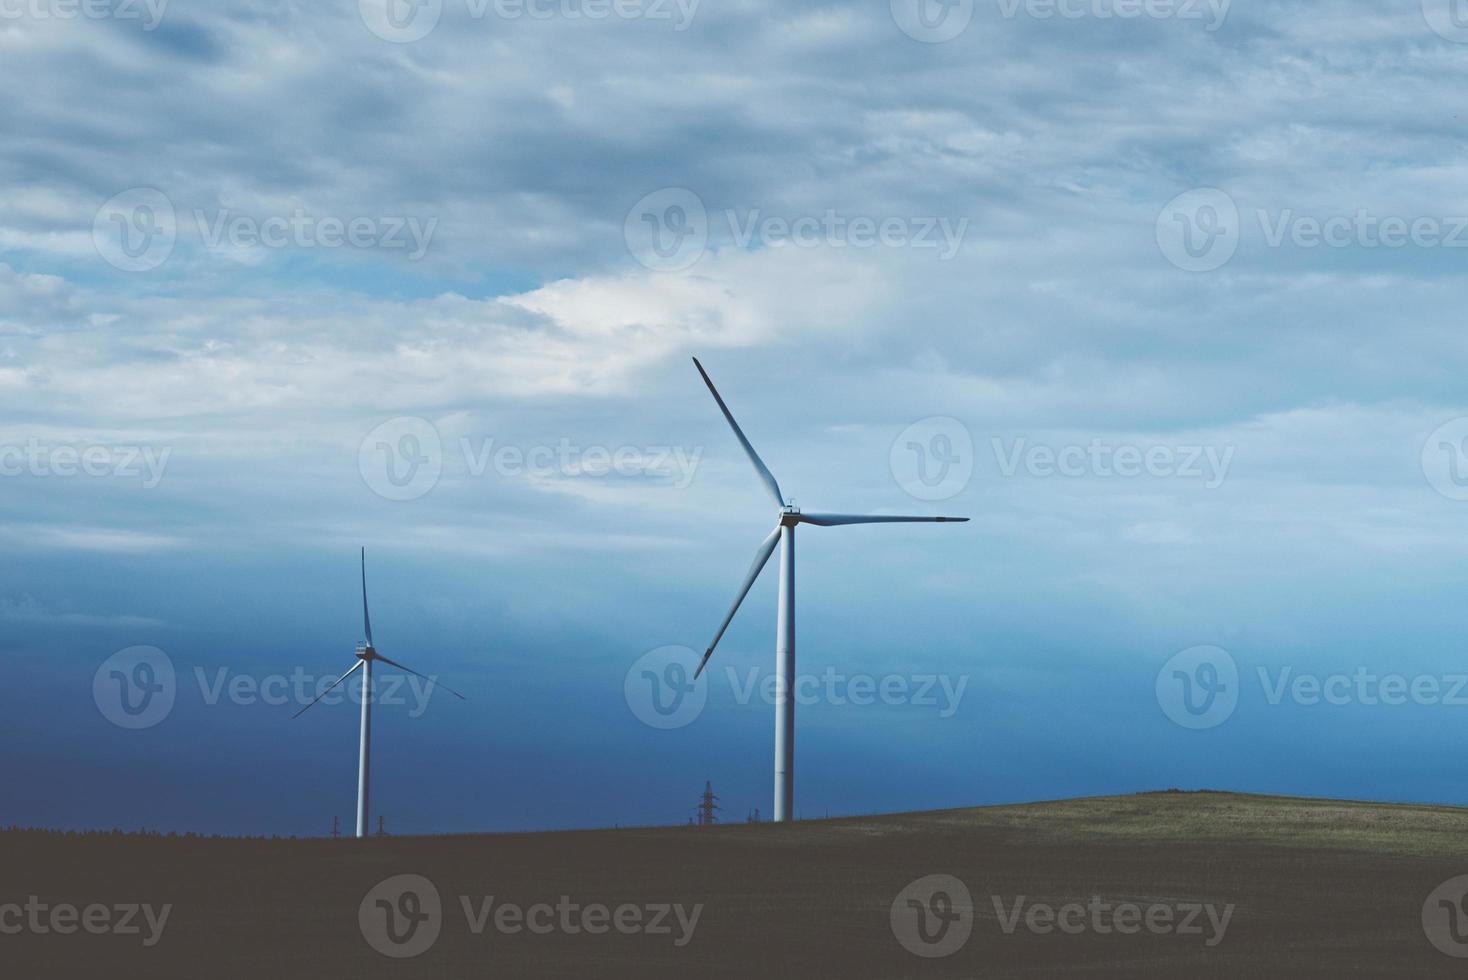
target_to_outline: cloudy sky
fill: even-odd
[[[98,0],[0,0],[0,69],[23,97],[0,100],[0,543],[0,652],[5,668],[0,823],[310,835],[354,812],[357,721],[351,699],[290,716],[349,665],[361,633],[357,548],[366,546],[378,648],[468,696],[401,687],[375,712],[375,809],[400,833],[683,822],[707,779],[736,819],[771,806],[774,568],[748,598],[698,690],[677,694],[669,667],[705,647],[775,514],[689,360],[698,355],[794,503],[810,509],[970,515],[972,524],[800,531],[798,808],[806,817],[1184,787],[1468,803],[1459,751],[1468,741],[1468,568],[1460,543],[1468,509],[1467,160],[1462,110],[1468,19],[1447,0],[879,0],[817,3],[800,0]]]

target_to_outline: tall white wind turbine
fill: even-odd
[[[963,523],[969,518],[803,513],[785,499],[774,477],[745,436],[698,359],[693,362],[779,511],[777,526],[761,544],[734,601],[706,651],[694,676],[699,677],[741,604],[779,544],[781,550],[776,645],[774,820],[782,822],[792,818],[794,798],[794,738],[795,630],[794,626],[795,528],[801,523],[824,527],[866,524],[906,523]]]
[[[356,823],[356,837],[363,838],[368,837],[368,823],[372,686],[373,662],[378,661],[428,681],[431,686],[441,687],[463,701],[465,697],[440,683],[380,654],[374,646],[368,608],[365,574],[365,547],[361,553],[361,566],[364,626],[366,641],[358,644],[356,651],[357,662],[331,685],[292,717],[297,718],[360,669],[363,673],[362,681],[357,818]]]

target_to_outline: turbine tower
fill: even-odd
[[[777,526],[761,544],[734,600],[694,674],[698,679],[741,604],[779,544],[780,552],[776,647],[774,821],[789,821],[794,807],[795,628],[794,623],[795,529],[800,523],[823,527],[867,524],[968,522],[968,518],[803,513],[784,497],[775,478],[749,442],[698,359],[693,362],[779,511]]]
[[[360,722],[358,797],[356,825],[356,838],[368,837],[369,780],[370,763],[372,679],[373,663],[378,661],[428,681],[431,687],[438,686],[464,701],[464,696],[431,678],[417,672],[380,654],[374,646],[368,608],[365,574],[365,548],[361,550],[361,571],[365,641],[358,644],[356,651],[357,662],[313,700],[292,717],[298,718],[358,670],[363,671]]]

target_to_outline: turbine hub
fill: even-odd
[[[355,656],[360,660],[372,660],[375,656],[375,649],[366,643],[358,643]]]

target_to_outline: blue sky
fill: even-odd
[[[774,514],[688,358],[699,356],[787,493],[806,509],[969,515],[969,525],[800,530],[797,658],[815,693],[799,707],[797,807],[805,816],[994,803],[1180,786],[1468,804],[1454,759],[1468,733],[1468,689],[1459,692],[1468,574],[1458,542],[1468,507],[1468,342],[1461,327],[1468,221],[1461,87],[1468,41],[1446,0],[1159,4],[1126,18],[1107,0],[1040,1],[631,3],[602,18],[573,5],[428,0],[385,19],[382,1],[174,3],[66,17],[44,2],[3,8],[0,60],[20,97],[0,103],[0,508],[0,653],[7,669],[0,823],[306,835],[350,819],[355,799],[356,706],[260,698],[261,685],[339,675],[361,636],[356,551],[365,545],[380,649],[463,692],[376,710],[375,809],[400,833],[683,822],[709,779],[733,816],[770,808],[773,708],[746,686],[773,670],[774,568],[757,585],[716,653],[698,715],[672,730],[646,725],[633,705],[645,654],[672,645],[703,651]],[[166,654],[173,705],[145,728],[113,723],[109,658],[140,645]],[[1215,675],[1186,660],[1187,683],[1225,683],[1226,717],[1179,725],[1174,656],[1202,646]],[[851,704],[864,681],[906,692]],[[1391,702],[1392,675],[1416,692]]]

